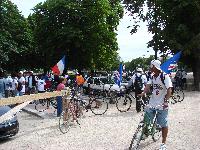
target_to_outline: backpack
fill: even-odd
[[[77,76],[76,79],[77,84],[80,85],[84,84],[85,81],[83,77],[80,75],[81,76]]]
[[[142,77],[141,79],[142,75],[138,76],[137,77],[137,73],[136,75],[134,84],[135,90],[141,90],[143,88],[143,84],[142,79]]]
[[[160,76],[162,82],[165,87],[165,81],[164,83],[165,77],[165,76],[163,72],[162,72]]]
[[[23,87],[21,82],[18,82],[17,90],[20,91],[21,91]]]

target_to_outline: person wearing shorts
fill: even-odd
[[[168,99],[170,98],[172,90],[172,83],[170,78],[169,75],[165,74],[160,68],[161,62],[158,60],[152,60],[151,63],[151,69],[152,75],[147,84],[143,92],[137,96],[144,96],[145,93],[149,92],[149,91],[152,85],[152,87],[153,91],[147,107],[146,112],[149,116],[151,120],[154,118],[154,113],[155,109],[158,110],[157,123],[161,126],[162,130],[162,143],[160,147],[160,150],[165,150],[167,149],[166,144],[166,140],[168,132]]]

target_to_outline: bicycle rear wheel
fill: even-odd
[[[98,97],[100,98],[96,98],[92,100],[91,104],[91,108],[90,108],[93,114],[98,115],[102,115],[107,111],[108,107],[108,103],[106,98],[104,97]]]
[[[135,133],[134,134],[129,147],[129,150],[137,150],[139,146],[142,139],[143,133],[144,135],[143,131],[144,123],[140,123]]]
[[[116,106],[118,110],[118,111],[123,112],[125,112],[129,110],[131,106],[132,101],[130,97],[127,95],[121,95],[121,96],[116,98]]]

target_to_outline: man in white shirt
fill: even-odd
[[[142,103],[139,101],[140,99],[138,96],[139,93],[140,95],[143,91],[147,82],[147,79],[145,74],[143,74],[143,72],[142,68],[137,68],[136,73],[132,76],[131,81],[132,81],[132,85],[133,85],[135,89],[136,105],[136,111],[139,112],[141,111],[141,107]],[[142,98],[145,102],[145,96],[144,96]]]
[[[150,90],[150,87],[152,84],[153,88],[153,92],[149,102],[148,108],[146,111],[146,112],[152,120],[154,116],[153,112],[155,109],[158,110],[157,122],[162,128],[162,143],[160,149],[161,150],[165,150],[167,149],[165,144],[168,132],[168,126],[167,122],[168,118],[168,99],[170,98],[172,90],[171,91],[172,85],[172,83],[170,78],[168,74],[163,73],[161,69],[160,68],[161,62],[158,60],[152,60],[151,63],[151,71],[153,74],[152,78],[149,80],[144,90],[139,96],[142,96]]]
[[[19,96],[21,96],[25,94],[25,78],[23,76],[23,72],[21,71],[20,70],[19,74],[18,87],[20,83],[21,85],[22,83],[22,88],[19,92],[18,90],[19,93]]]
[[[38,90],[37,88],[39,94],[40,93],[44,93],[45,92],[45,88],[44,87],[46,84],[44,80],[40,79],[37,81],[37,86]]]
[[[11,96],[11,92],[12,88],[11,90],[12,86],[12,80],[11,76],[7,76],[6,80],[5,81],[5,97],[7,98]]]

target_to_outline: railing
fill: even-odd
[[[4,122],[5,121],[10,119],[14,115],[27,105],[31,102],[35,100],[46,99],[59,96],[68,96],[70,92],[70,90],[68,89],[61,91],[48,92],[35,94],[19,96],[12,97],[6,98],[1,98],[0,101],[0,106],[3,106],[17,104],[21,104],[19,105],[18,105],[13,108],[9,111],[0,117],[0,123]]]

